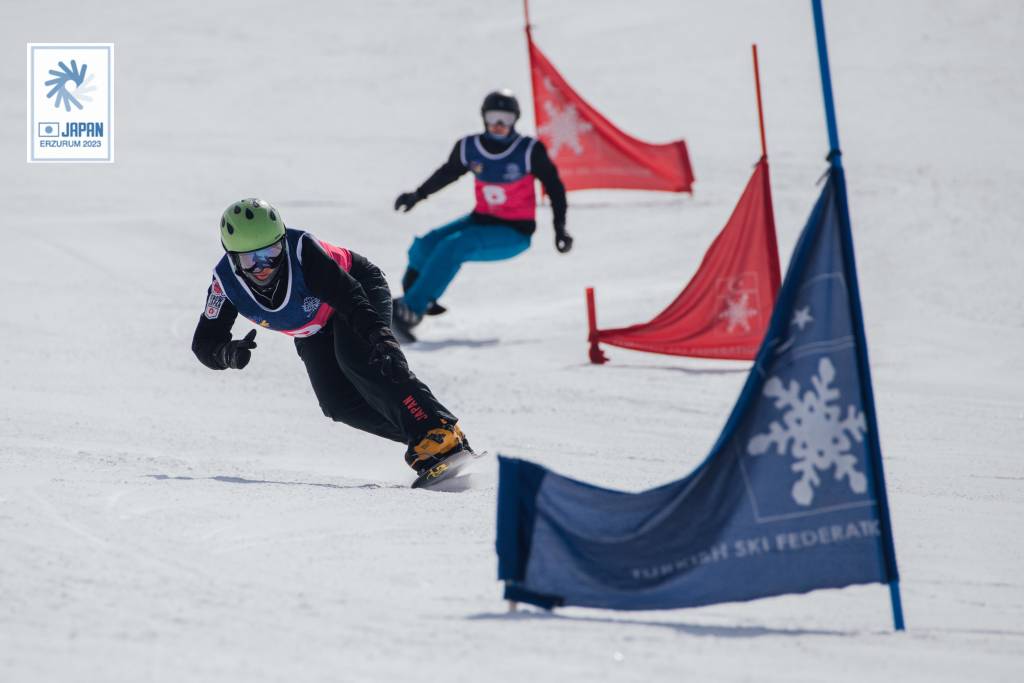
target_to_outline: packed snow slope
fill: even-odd
[[[74,2],[0,4],[0,188],[3,301],[0,313],[0,681],[622,681],[1020,680],[1024,672],[1024,453],[1024,306],[1021,302],[1024,83],[1019,52],[1024,10],[1018,2],[827,2],[825,6],[842,143],[908,631],[893,635],[885,587],[869,586],[682,611],[625,614],[574,609],[507,615],[495,574],[495,472],[481,471],[476,489],[460,494],[411,491],[401,449],[323,418],[289,339],[263,330],[248,369],[216,373],[197,364],[188,347],[218,252],[217,220],[228,202],[253,194],[274,201],[289,223],[371,257],[397,288],[411,238],[470,209],[468,179],[400,216],[390,204],[440,165],[457,137],[479,129],[478,102],[492,87],[509,86],[530,102],[521,9],[518,2]],[[783,267],[818,192],[827,146],[809,2],[534,1],[535,38],[578,91],[627,132],[652,141],[687,138],[698,182],[693,197],[597,190],[570,195],[571,254],[556,254],[546,207],[531,251],[508,263],[467,265],[443,300],[451,313],[428,321],[407,354],[415,370],[459,416],[474,443],[604,486],[638,490],[682,477],[706,455],[736,398],[748,365],[610,351],[604,368],[586,364],[584,286],[596,286],[603,325],[645,321],[676,295],[727,218],[759,154],[749,45],[760,45],[770,158]],[[116,43],[116,164],[25,164],[25,42],[108,41]]]

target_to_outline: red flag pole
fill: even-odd
[[[771,193],[769,168],[767,157],[766,139],[763,112],[763,105],[759,72],[759,64],[757,48],[757,44],[752,44],[752,49],[758,117],[762,152],[761,162],[764,166],[765,199],[768,223],[767,246],[773,256],[778,253],[772,196]],[[772,290],[771,295],[774,300],[781,286],[781,274],[778,259],[770,259],[770,279]]]
[[[536,85],[534,81],[534,71],[533,48],[530,17],[529,10],[529,0],[523,0],[524,16],[525,25],[524,25],[527,41],[531,88],[532,94],[534,113],[534,120],[535,128],[538,124],[538,102],[536,94]],[[540,187],[540,202],[545,204],[546,198],[546,194],[542,184]]]
[[[762,152],[762,157],[767,157],[766,140],[763,114],[763,110],[759,72],[757,45],[753,43],[752,48],[755,82],[758,114]]]
[[[602,364],[608,361],[607,357],[599,347],[598,330],[596,320],[596,309],[594,291],[594,287],[586,287],[586,296],[588,323],[589,358],[592,364]]]

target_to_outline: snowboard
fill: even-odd
[[[418,340],[411,328],[407,327],[396,319],[392,319],[392,323],[391,328],[396,338],[400,344],[409,344],[416,343]],[[448,309],[436,302],[432,302],[425,313],[426,316],[435,316],[444,314]]]
[[[416,337],[411,330],[403,325],[397,320],[393,319],[391,328],[394,335],[400,345],[405,345],[414,343],[418,341]]]
[[[489,454],[485,451],[477,452],[469,450],[463,450],[450,457],[419,475],[410,487],[416,488],[433,489],[460,476],[466,468],[480,458]]]

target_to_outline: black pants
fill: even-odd
[[[339,315],[334,315],[322,331],[310,337],[295,340],[296,349],[305,366],[316,397],[325,415],[335,421],[342,422],[360,430],[406,444],[417,442],[427,430],[439,426],[442,419],[454,423],[457,419],[435,398],[428,387],[413,375],[409,381],[395,384],[381,375],[378,368],[369,364],[370,347],[366,341],[359,337]],[[391,294],[383,274],[378,268],[364,258],[354,258],[351,274],[360,282],[372,305],[388,325],[391,319]]]

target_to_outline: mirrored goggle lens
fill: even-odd
[[[511,112],[501,111],[486,111],[484,114],[484,122],[489,126],[500,123],[508,127],[512,127],[516,119],[515,114]]]
[[[248,252],[241,252],[237,254],[239,265],[243,270],[253,270],[259,268],[273,267],[282,253],[284,246],[282,240],[276,243],[261,249]]]

